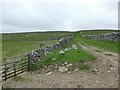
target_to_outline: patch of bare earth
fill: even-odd
[[[50,75],[47,75],[47,73],[43,71],[39,70],[32,72],[26,72],[23,74],[22,75],[23,78],[26,78],[22,81],[16,81],[13,79],[11,79],[5,82],[3,82],[3,86],[5,87],[22,88],[117,88],[118,86],[118,54],[116,53],[107,51],[90,46],[84,45],[80,45],[83,49],[95,56],[97,57],[97,60],[88,62],[85,63],[90,66],[90,70],[86,71],[79,70],[77,71],[69,71],[65,73],[62,73],[57,70],[53,71],[52,72]]]

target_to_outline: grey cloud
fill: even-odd
[[[53,4],[51,5],[44,3],[40,4],[36,4],[38,5],[38,7],[34,9],[34,11],[30,14],[34,14],[32,15],[31,15],[28,13],[27,12],[26,8],[23,8],[21,4],[17,3],[13,3],[15,4],[10,4],[6,5],[6,3],[3,9],[3,24],[6,24],[20,27],[29,28],[48,28],[48,30],[50,26],[53,26],[57,24],[62,24],[60,23],[64,22],[65,18],[67,18],[66,11],[67,13],[66,7],[64,4],[60,4],[62,5],[58,4],[61,6],[57,6],[57,4]]]
[[[11,2],[7,3],[8,2],[3,3],[3,10],[2,14],[3,18],[2,25],[3,23],[3,32],[10,32],[25,31],[40,30],[52,30],[52,29],[56,30],[63,29],[63,30],[68,29],[74,30],[75,29],[83,29],[102,28],[117,28],[117,22],[118,16],[117,12],[118,12],[116,8],[118,8],[116,2],[103,2],[99,3],[93,7],[88,7],[90,6],[80,4],[80,2],[76,3],[77,5],[72,6],[72,2],[70,5],[69,3],[64,1],[54,2],[49,2],[45,1],[47,2],[28,3],[19,2],[13,3],[15,2],[9,3]]]

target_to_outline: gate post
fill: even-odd
[[[32,54],[30,53],[28,53],[28,70],[29,72],[32,68]]]
[[[16,76],[16,61],[14,59],[14,76]]]
[[[7,79],[7,63],[5,58],[4,57],[5,67],[5,82]]]
[[[47,55],[47,51],[45,47],[44,52],[44,59],[46,60]]]

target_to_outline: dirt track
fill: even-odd
[[[54,71],[51,75],[46,75],[46,73],[40,73],[40,71],[39,70],[32,73],[31,72],[27,72],[22,75],[23,78],[25,78],[25,80],[21,82],[14,81],[13,79],[6,81],[8,82],[3,82],[3,86],[6,87],[11,87],[16,88],[14,87],[21,88],[65,88],[63,87],[68,88],[117,88],[118,86],[118,54],[113,52],[105,51],[101,49],[98,49],[94,47],[85,45],[86,46],[80,45],[83,49],[87,51],[93,55],[94,55],[98,58],[96,59],[98,60],[94,61],[87,62],[85,63],[91,67],[89,71],[85,72],[84,71],[80,71],[74,72],[76,71],[72,71],[69,73],[63,73],[56,71],[58,70]]]

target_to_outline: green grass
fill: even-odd
[[[77,32],[76,34],[75,32],[75,37],[69,41],[69,44],[67,44],[63,47],[59,48],[55,50],[50,53],[47,54],[47,57],[45,61],[43,58],[43,60],[35,64],[33,64],[33,70],[36,69],[37,69],[43,65],[45,65],[56,64],[65,62],[74,63],[81,62],[82,64],[77,67],[81,70],[89,70],[90,67],[86,66],[88,65],[84,65],[84,62],[96,60],[96,57],[95,57],[87,52],[80,48],[80,43],[85,45],[85,44],[93,46],[100,48],[105,48],[103,49],[115,52],[120,52],[120,46],[117,44],[120,44],[120,43],[109,41],[105,41],[97,40],[87,39],[80,36],[79,32]],[[32,51],[30,50],[34,50],[39,47],[40,43],[40,42],[45,41],[48,39],[52,38],[52,39],[61,37],[65,37],[72,34],[73,33],[67,33],[63,32],[57,33],[50,32],[46,33],[39,33],[35,32],[37,33],[25,33],[17,34],[19,33],[13,34],[3,34],[2,43],[2,49],[0,54],[1,54],[4,59],[5,56],[5,58],[14,56],[18,55],[22,55],[26,53]],[[114,32],[112,31],[81,31],[85,34],[83,35],[95,35],[99,33],[100,34],[111,32]],[[62,49],[62,51],[66,48],[71,48],[73,44],[77,45],[78,50],[71,50],[65,53],[65,55],[60,55],[59,53]],[[46,46],[56,42],[55,40],[48,40]],[[96,50],[96,52],[101,52],[98,50]],[[56,58],[56,60],[51,60],[54,58]],[[16,80],[18,79],[19,81],[19,76]]]
[[[65,46],[55,50],[50,53],[47,54],[47,59],[39,62],[39,63],[33,65],[33,69],[36,69],[42,65],[46,65],[55,64],[66,62],[74,62],[72,63],[77,62],[83,62],[95,60],[96,58],[92,55],[80,48],[79,42],[79,38],[80,38],[78,33],[76,33],[74,38],[70,40],[69,44],[66,44]],[[66,48],[71,48],[72,46],[72,44],[78,45],[77,46],[78,49],[77,50],[73,50],[69,51],[63,55],[59,54],[60,51],[62,50],[62,51]],[[52,58],[56,58],[56,60],[52,60]],[[86,69],[86,66],[85,67]]]
[[[20,55],[22,55],[33,50],[34,50],[39,47],[41,42],[45,41],[48,42],[46,43],[48,44],[43,45],[46,46],[50,45],[56,42],[56,40],[48,40],[46,41],[47,38],[48,39],[53,39],[63,37],[65,37],[72,34],[73,33],[63,32],[46,32],[42,33],[44,32],[40,33],[38,32],[34,32],[32,33],[18,33],[6,34],[2,34],[2,51],[1,49],[2,53],[2,58],[6,58],[15,56]]]
[[[41,41],[45,40],[54,39],[62,37],[65,37],[70,35],[73,33],[65,32],[30,32],[26,33],[14,33],[6,34],[2,34],[2,40],[5,41],[3,40],[17,41],[36,41],[34,40],[38,41],[43,40]]]
[[[120,52],[120,45],[119,47],[120,42],[107,41],[101,40],[96,40],[84,38],[80,36],[80,42],[81,44],[85,44],[97,47],[103,49],[108,50],[114,52]]]
[[[2,46],[3,50],[2,53],[3,53],[2,57],[4,58],[5,56],[5,58],[14,56],[19,55],[21,55],[31,51],[34,50],[40,46],[40,42],[39,41],[35,41],[27,42],[28,41],[24,42],[12,41],[3,41],[3,48]],[[51,44],[57,42],[53,40],[49,41],[46,42],[48,42],[47,45],[43,45],[46,46],[49,44]]]

